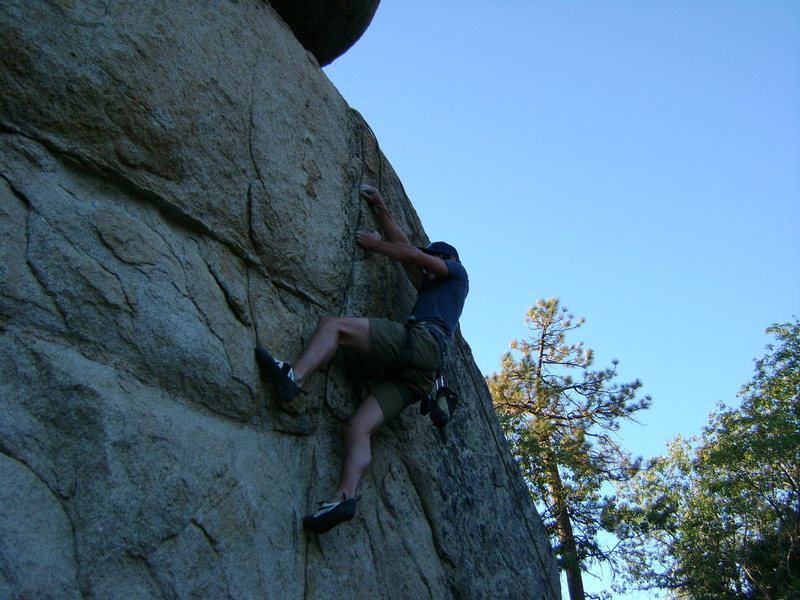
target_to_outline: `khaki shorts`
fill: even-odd
[[[397,416],[403,409],[417,401],[430,392],[433,386],[440,358],[440,348],[434,335],[419,325],[411,326],[411,334],[413,342],[413,352],[406,366],[399,365],[406,340],[406,325],[385,318],[370,318],[369,322],[370,328],[370,351],[367,358],[373,365],[384,367],[384,373],[381,378],[368,380],[367,385],[368,392],[376,399],[382,410],[385,423]]]

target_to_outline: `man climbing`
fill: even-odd
[[[353,350],[386,369],[383,378],[367,382],[367,394],[356,411],[344,427],[344,459],[338,484],[328,501],[321,502],[319,510],[303,519],[306,529],[321,534],[355,515],[358,488],[371,462],[370,436],[406,408],[430,392],[440,363],[458,323],[468,291],[468,277],[455,248],[445,242],[435,242],[424,248],[416,248],[395,222],[379,191],[371,186],[361,185],[360,195],[372,208],[387,240],[374,233],[358,231],[355,239],[364,249],[382,254],[401,263],[407,276],[418,291],[417,301],[405,324],[383,318],[321,317],[314,333],[300,356],[292,365],[275,359],[262,347],[255,348],[257,361],[265,376],[273,382],[277,396],[284,402],[291,402],[299,393],[306,393],[302,388],[314,372],[328,364],[339,346]]]

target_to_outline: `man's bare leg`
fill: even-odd
[[[292,366],[296,383],[301,387],[314,372],[328,364],[335,354],[338,346],[350,348],[362,354],[368,353],[370,348],[370,339],[369,320],[365,318],[349,317],[321,317],[314,333],[300,356]]]
[[[316,533],[323,533],[342,522],[351,519],[355,513],[355,497],[359,486],[371,462],[370,436],[381,427],[384,421],[383,411],[375,398],[369,395],[360,405],[343,429],[344,453],[339,482],[328,504],[323,503],[317,512],[302,519],[305,528]],[[344,318],[322,317],[311,339],[293,367],[296,382],[300,385],[317,370],[331,361],[338,346],[350,348],[364,354],[370,351],[370,337],[369,320],[361,318]]]
[[[343,429],[344,455],[339,484],[331,497],[331,501],[342,500],[343,496],[347,498],[354,498],[358,488],[371,462],[371,453],[370,438],[382,425],[384,421],[384,415],[376,399],[370,395],[364,400]]]
[[[306,529],[318,534],[323,533],[343,522],[352,519],[356,512],[356,492],[371,462],[370,437],[384,422],[383,413],[376,399],[369,395],[361,404],[344,428],[345,455],[341,471],[340,481],[336,490],[327,503],[321,503],[319,510],[312,515],[305,516],[302,523]]]

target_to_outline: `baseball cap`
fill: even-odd
[[[457,250],[453,246],[442,241],[431,242],[427,247],[420,247],[419,249],[429,254],[439,254],[447,256],[454,256],[457,261],[459,261],[459,256]]]

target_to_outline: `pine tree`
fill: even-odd
[[[610,369],[590,370],[594,353],[580,342],[567,344],[567,334],[580,327],[585,320],[575,318],[554,298],[539,301],[527,311],[525,321],[533,333],[531,339],[511,341],[512,351],[502,356],[500,372],[489,375],[487,381],[501,425],[535,500],[543,510],[543,516],[567,580],[571,600],[583,600],[585,596],[582,573],[592,561],[609,561],[612,557],[598,542],[598,534],[603,528],[603,516],[609,500],[600,493],[605,483],[628,480],[638,468],[639,463],[620,447],[614,435],[623,420],[632,420],[634,413],[650,406],[651,398],[635,399],[641,382],[615,383],[617,360]]]

